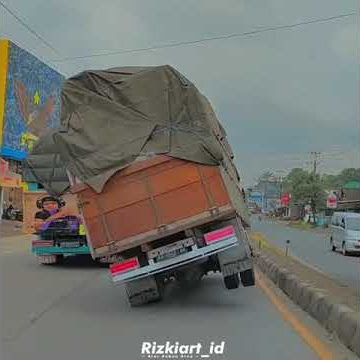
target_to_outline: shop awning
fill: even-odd
[[[21,175],[13,172],[9,170],[8,162],[1,158],[0,159],[0,186],[3,187],[21,187],[22,183]]]

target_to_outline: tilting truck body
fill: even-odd
[[[67,81],[62,92],[62,127],[50,134],[58,150],[54,163],[66,170],[69,184],[64,183],[63,178],[57,183],[54,178],[55,171],[42,172],[43,185],[49,192],[58,193],[69,190],[76,195],[85,226],[87,240],[93,258],[110,263],[110,275],[115,283],[124,283],[131,305],[141,304],[161,298],[163,286],[173,279],[185,282],[199,280],[206,273],[220,271],[227,289],[237,288],[241,281],[244,286],[254,286],[253,260],[245,228],[249,223],[240,186],[240,178],[233,161],[233,154],[227,140],[225,131],[218,121],[209,103],[190,82],[169,65],[151,68],[118,68],[105,71],[91,71],[82,73]],[[36,160],[28,162],[36,174]],[[35,152],[42,147],[35,146]]]
[[[173,278],[181,280],[192,279],[196,280],[210,271],[221,271],[224,277],[225,285],[229,288],[239,287],[238,273],[244,285],[253,285],[253,280],[251,251],[247,246],[246,234],[240,218],[233,207],[219,167],[199,164],[181,160],[162,155],[137,162],[114,175],[99,194],[88,186],[73,179],[72,191],[78,196],[93,256],[113,263],[110,267],[111,277],[115,283],[125,282],[131,303],[145,302],[161,296],[160,291],[162,284]]]

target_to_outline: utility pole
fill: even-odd
[[[320,159],[319,160],[320,152],[310,152],[310,155],[312,159],[312,174],[315,181],[315,178],[319,163]],[[310,202],[311,208],[311,212],[313,217],[313,221],[315,224],[315,202],[314,195],[312,195],[311,198]]]
[[[318,168],[320,152],[310,152],[310,155],[312,159],[311,161],[312,163],[312,171],[313,175],[316,175],[317,169]]]

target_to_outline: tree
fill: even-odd
[[[310,204],[312,210],[313,216],[315,215],[317,210],[319,206],[323,206],[325,201],[325,193],[323,189],[323,185],[320,176],[306,171],[300,168],[293,168],[290,172],[286,177],[284,181],[284,187],[285,191],[290,192],[294,201],[304,205],[306,204]]]
[[[343,169],[340,173],[336,175],[332,175],[324,174],[321,179],[323,184],[324,188],[328,190],[339,189],[345,185],[347,183],[351,181],[360,181],[360,169],[350,168],[345,168],[347,169]]]
[[[338,184],[336,184],[340,187],[344,186],[347,183],[351,181],[359,181],[360,179],[360,169],[350,168],[345,168],[347,169],[343,169],[338,176]]]
[[[302,183],[304,178],[309,175],[306,171],[301,168],[293,168],[289,173],[284,179],[283,184],[283,188],[285,192],[288,192],[293,193],[294,189],[298,187],[298,185]]]

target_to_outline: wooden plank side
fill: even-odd
[[[104,228],[102,225],[100,217],[96,217],[98,218],[86,219],[85,221],[87,230],[90,235],[90,239],[91,243],[93,249],[96,250],[96,249],[106,245],[107,241],[106,233]]]
[[[230,199],[226,188],[220,173],[220,169],[217,169],[217,171],[216,176],[214,176],[205,180],[206,182],[206,186],[207,190],[211,195],[217,207],[220,207],[230,203]]]
[[[158,206],[163,224],[169,224],[185,218],[190,217],[208,210],[210,207],[203,188],[200,182],[196,182],[157,196],[155,198],[156,203]]]
[[[209,211],[184,219],[174,222],[176,223],[168,224],[165,229],[161,232],[157,229],[153,229],[147,232],[138,234],[126,239],[126,241],[121,240],[114,243],[115,247],[109,248],[109,246],[98,247],[95,251],[96,257],[113,254],[145,243],[153,241],[161,237],[168,236],[191,227],[195,227],[210,221],[225,219],[235,216],[236,213],[231,205],[227,205],[218,209],[220,211],[215,215],[211,215]]]
[[[200,179],[196,168],[193,164],[184,162],[178,164],[178,166],[173,167],[169,169],[165,169],[161,172],[151,175],[149,179],[153,195],[153,196],[157,196],[165,193],[174,191],[184,186],[187,186],[193,183],[200,182]]]
[[[96,195],[89,200],[89,204],[85,204],[85,209],[92,208],[88,210],[88,216],[100,216],[100,211],[99,206],[95,203],[97,203],[101,206],[102,212],[106,214],[112,212],[116,211],[118,209],[130,206],[148,199],[149,196],[144,181],[136,181],[123,184],[119,180],[118,186],[114,185],[108,187],[101,193]]]
[[[149,231],[152,229],[156,228],[156,220],[154,212],[149,200],[148,199],[138,202],[126,207],[119,208],[112,212],[106,214],[106,219],[112,239],[119,241],[143,232]]]
[[[141,234],[156,232],[160,238],[159,226],[165,225],[172,228],[178,223],[186,223],[186,219],[195,217],[201,214],[204,219],[213,217],[209,210],[214,207],[223,207],[229,206],[230,200],[225,186],[221,176],[219,167],[202,165],[161,155],[160,159],[152,159],[137,163],[114,175],[105,186],[103,192],[98,194],[89,188],[84,189],[78,193],[79,199],[83,206],[83,214],[88,227],[92,244],[94,249],[105,248],[111,243],[115,243],[122,248],[127,247],[126,243],[140,236],[145,241]]]

